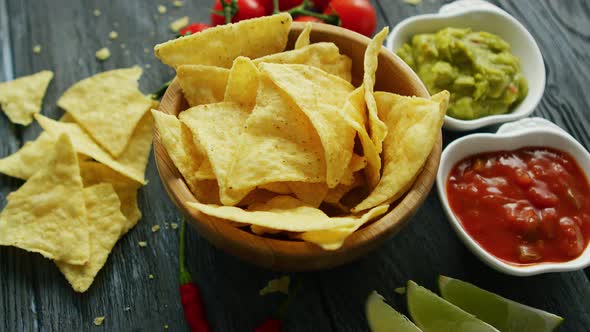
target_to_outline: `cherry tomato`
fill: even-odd
[[[339,15],[341,20],[341,26],[345,28],[359,33],[369,37],[373,36],[376,26],[376,14],[374,9],[368,0],[332,0],[324,11],[324,14],[333,14],[335,13]]]
[[[193,34],[204,30],[211,27],[209,24],[203,23],[191,23],[179,31],[179,35],[182,36]]]
[[[312,16],[299,16],[295,18],[294,21],[303,22],[318,22],[322,23],[324,22],[320,19]]]
[[[238,0],[237,2],[238,8],[237,12],[232,19],[232,23],[238,22],[242,20],[264,16],[265,14],[265,9],[263,5],[256,0]],[[211,15],[211,22],[213,26],[221,25],[225,24],[225,20],[224,16],[213,13]],[[213,10],[222,12],[223,8],[220,0],[215,0]],[[223,0],[227,3],[229,3],[229,0]]]
[[[330,1],[331,0],[312,0],[313,4],[313,7],[319,11],[323,11],[328,5]]]

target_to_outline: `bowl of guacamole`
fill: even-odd
[[[545,69],[543,59],[536,41],[521,23],[505,11],[487,2],[472,0],[459,0],[443,6],[438,13],[413,16],[402,21],[396,25],[387,40],[386,46],[398,56],[415,71],[431,94],[444,90],[451,92],[451,101],[444,124],[445,129],[464,131],[517,120],[530,115],[541,100],[545,86]]]
[[[417,73],[431,94],[435,94],[443,90],[451,91],[451,101],[448,108],[447,115],[457,119],[466,120],[472,120],[488,116],[508,113],[520,102],[526,97],[528,90],[527,82],[522,72],[519,58],[511,53],[511,46],[500,37],[494,34],[482,31],[475,32],[468,28],[445,28],[433,33],[416,34],[409,43],[405,43],[396,53]]]

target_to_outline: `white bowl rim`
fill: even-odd
[[[468,131],[491,125],[513,121],[529,116],[537,107],[544,93],[546,78],[546,71],[542,55],[537,43],[528,30],[515,18],[505,11],[494,5],[483,0],[458,0],[441,7],[438,13],[418,15],[407,18],[398,23],[389,35],[386,42],[386,47],[395,54],[394,43],[397,35],[409,25],[419,23],[424,20],[436,19],[440,20],[456,18],[469,15],[482,13],[494,15],[498,16],[512,23],[527,42],[532,56],[537,59],[538,67],[534,70],[539,74],[537,80],[541,88],[536,91],[529,90],[525,98],[516,108],[528,101],[529,105],[527,108],[521,111],[489,116],[471,120],[463,120],[445,116],[444,125],[445,129],[456,131]]]
[[[466,232],[461,223],[455,216],[448,202],[446,190],[446,182],[449,172],[456,165],[450,165],[447,172],[443,172],[445,167],[439,167],[436,180],[437,189],[441,204],[449,222],[458,236],[463,242],[480,260],[496,270],[513,276],[528,276],[552,272],[563,272],[579,270],[590,266],[590,244],[588,244],[582,253],[575,259],[564,262],[547,262],[522,265],[510,264],[494,256],[484,249]],[[484,133],[467,135],[454,141],[445,148],[441,156],[441,165],[448,165],[448,160],[452,155],[456,159],[460,160],[474,153],[464,153],[458,147],[474,139],[492,140],[496,141],[509,139],[516,149],[521,146],[517,143],[530,136],[540,137],[553,135],[561,139],[573,149],[579,152],[577,156],[571,155],[582,168],[582,158],[590,164],[590,154],[582,145],[566,132],[550,121],[540,118],[526,118],[518,121],[505,124],[500,127],[497,133]],[[495,151],[483,147],[480,152]],[[590,176],[589,172],[585,169],[586,177]],[[456,158],[457,154],[462,157]]]

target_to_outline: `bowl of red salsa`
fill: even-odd
[[[524,276],[548,272],[569,271],[585,268],[590,265],[590,184],[588,180],[590,172],[590,155],[583,146],[567,133],[549,121],[538,118],[530,118],[503,125],[496,134],[475,134],[466,136],[453,142],[443,151],[437,177],[437,189],[447,216],[459,237],[483,261],[499,271],[514,275]]]

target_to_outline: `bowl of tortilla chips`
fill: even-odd
[[[331,25],[293,22],[289,14],[279,14],[218,27],[156,45],[155,52],[159,59],[176,70],[177,75],[164,95],[158,110],[152,110],[155,122],[154,150],[159,174],[170,197],[202,235],[214,245],[244,260],[266,268],[288,271],[318,270],[347,263],[373,250],[401,229],[426,198],[433,184],[441,153],[441,129],[449,95],[445,92],[431,97],[417,75],[400,59],[381,45],[389,29],[384,29],[372,39]]]

